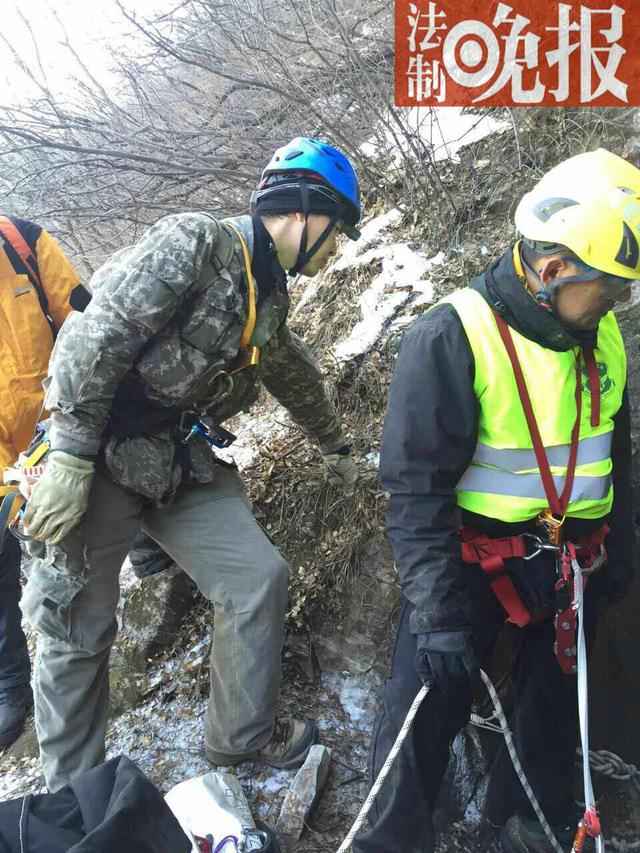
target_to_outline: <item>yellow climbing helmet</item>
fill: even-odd
[[[518,233],[537,251],[543,253],[556,252],[559,246],[567,247],[588,266],[611,275],[633,280],[640,278],[640,170],[624,159],[601,148],[569,158],[550,170],[520,202],[515,212],[515,222]]]

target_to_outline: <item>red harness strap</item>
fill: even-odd
[[[28,276],[34,285],[40,288],[43,287],[38,270],[37,262],[31,249],[26,241],[18,229],[10,219],[6,217],[0,217],[0,236],[4,237],[5,239],[18,255],[27,270]]]
[[[523,557],[527,554],[525,538],[518,536],[492,539],[485,534],[462,527],[458,529],[461,539],[461,553],[463,562],[478,563],[487,576],[493,591],[507,615],[506,621],[521,627],[531,624],[533,617],[522,602],[507,570],[504,561],[512,557]]]
[[[543,485],[550,509],[554,516],[563,519],[571,496],[577,460],[581,414],[582,393],[581,388],[581,365],[582,355],[581,350],[575,357],[575,393],[576,415],[572,431],[565,483],[562,493],[559,497],[550,468],[546,452],[539,430],[523,372],[518,357],[514,342],[508,325],[498,314],[494,312],[498,329],[511,363],[519,395],[529,430]],[[589,373],[590,381],[593,375]],[[592,407],[594,401],[592,394]]]

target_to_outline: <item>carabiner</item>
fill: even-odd
[[[545,540],[535,534],[526,532],[522,534],[523,538],[533,539],[535,549],[531,554],[523,555],[523,560],[527,561],[534,558],[544,551],[551,551],[558,552],[558,546],[547,540]]]

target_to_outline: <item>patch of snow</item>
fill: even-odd
[[[431,150],[436,161],[449,159],[455,162],[459,161],[459,152],[462,147],[508,129],[512,126],[509,121],[495,118],[489,115],[464,112],[462,107],[414,107],[401,112],[406,128],[406,136],[419,137]],[[401,144],[399,148],[394,137],[387,130],[382,148],[390,153],[397,165],[409,149],[409,143],[401,138]],[[360,148],[366,156],[377,157],[379,153],[380,143],[373,137]]]
[[[328,267],[325,274],[348,268],[361,262],[360,259],[372,245],[379,243],[384,233],[401,219],[402,214],[399,210],[394,208],[385,213],[371,219],[361,226],[361,236],[358,241],[346,240],[336,261]],[[323,275],[309,281],[299,301],[291,315],[293,319],[308,303],[314,299],[322,285]]]
[[[463,822],[476,826],[479,826],[483,820],[483,816],[481,810],[478,805],[474,800],[471,800],[467,806],[463,818]]]
[[[378,259],[382,261],[382,271],[372,280],[370,287],[359,297],[359,306],[364,318],[356,324],[347,338],[334,348],[334,355],[338,362],[342,362],[368,351],[379,337],[387,321],[391,319],[406,302],[432,302],[434,293],[433,285],[425,276],[432,267],[443,262],[444,254],[440,253],[430,259],[407,243],[393,243],[371,249],[355,259],[355,265],[365,264]]]
[[[153,697],[120,716],[110,727],[107,738],[107,759],[124,753],[135,762],[164,792],[179,782],[208,773],[212,769],[204,754],[203,739],[207,703],[205,699],[190,700],[181,693],[168,702],[159,697]],[[297,771],[274,770],[261,764],[245,763],[233,768],[251,800],[253,816],[273,822],[274,801],[283,798]]]
[[[372,451],[364,455],[364,460],[371,465],[376,469],[379,469],[380,463],[380,453]]]
[[[331,267],[334,271],[369,262],[373,256],[369,250],[380,243],[383,234],[400,221],[402,214],[398,209],[394,208],[368,221],[361,229],[361,238],[357,241],[348,241],[342,249],[339,257]],[[378,254],[384,251],[388,247],[379,247]]]
[[[259,449],[262,444],[270,442],[276,436],[285,434],[288,415],[284,410],[278,409],[274,413],[270,409],[265,412],[261,412],[259,417],[250,415],[242,419],[242,423],[237,432],[237,439],[229,448],[216,450],[216,456],[228,462],[236,464],[241,472],[254,464],[259,454]],[[278,415],[279,421],[274,420],[274,415]]]
[[[459,160],[458,153],[462,147],[508,129],[512,126],[509,121],[496,119],[489,115],[464,113],[462,107],[438,107],[431,111],[425,108],[414,108],[415,116],[410,119],[412,125],[419,134],[433,145],[435,160],[451,159],[455,161]]]
[[[372,732],[374,722],[378,707],[378,701],[372,686],[369,674],[361,675],[352,675],[348,673],[324,672],[322,678],[323,686],[336,693],[344,711],[348,715],[351,727],[363,732]],[[339,726],[344,724],[338,722]]]

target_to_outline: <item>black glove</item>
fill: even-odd
[[[417,651],[415,661],[416,670],[425,685],[438,686],[446,695],[453,695],[463,690],[469,690],[471,678],[478,672],[479,666],[473,646],[471,631],[466,628],[452,631],[423,634],[417,635]]]

